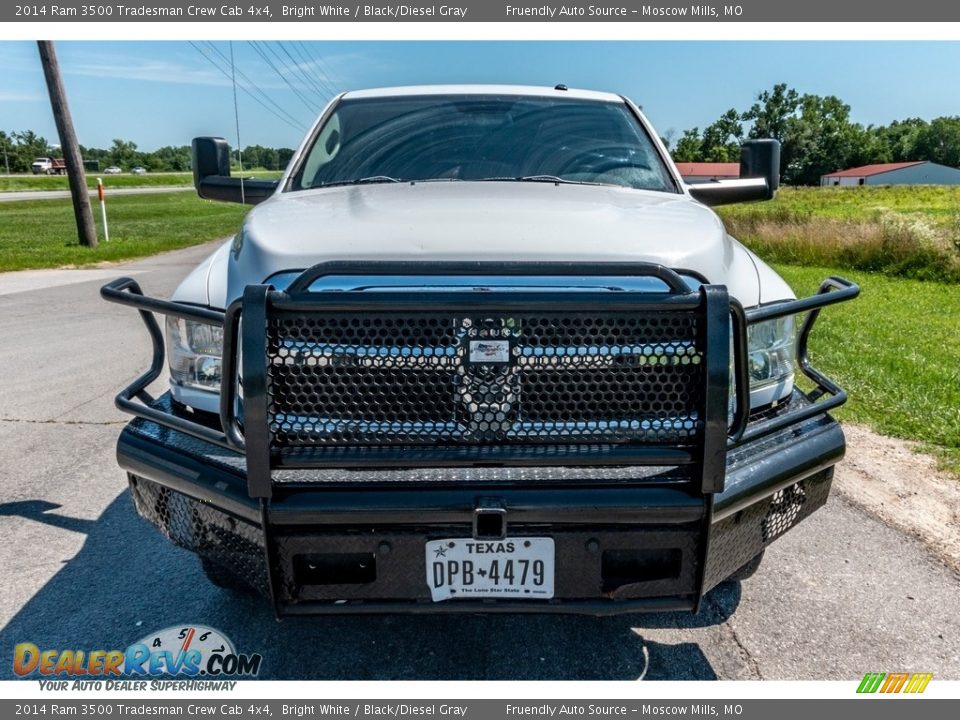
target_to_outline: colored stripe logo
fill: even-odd
[[[884,693],[903,693],[916,694],[923,693],[933,676],[932,673],[866,673],[856,692],[861,694]]]

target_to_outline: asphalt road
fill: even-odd
[[[772,545],[757,576],[741,584],[724,585],[710,595],[701,614],[636,615],[602,619],[575,617],[415,617],[291,619],[277,624],[262,599],[234,597],[207,584],[194,558],[170,544],[135,515],[114,456],[114,441],[125,419],[111,404],[116,389],[140,372],[149,359],[148,341],[135,312],[100,301],[97,289],[107,278],[133,273],[149,293],[167,295],[212,245],[173,253],[108,269],[0,274],[0,606],[0,677],[10,677],[13,645],[27,640],[45,648],[121,648],[154,630],[181,623],[203,623],[224,631],[242,651],[264,655],[263,676],[284,679],[638,679],[859,679],[867,671],[927,671],[942,679],[960,679],[960,580],[920,544],[834,496],[826,507]]]
[[[0,203],[7,202],[16,202],[34,200],[66,199],[71,197],[70,192],[66,190],[33,190],[31,191],[20,191],[0,192]],[[155,194],[193,190],[193,186],[153,186],[138,188],[109,188],[106,196]],[[88,192],[91,198],[97,198],[97,190],[93,189]]]

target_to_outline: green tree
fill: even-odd
[[[861,164],[865,156],[863,151],[864,133],[863,128],[850,122],[849,115],[850,107],[834,96],[822,97],[807,93],[800,99],[799,112],[787,120],[784,144],[789,161],[784,170],[784,179],[788,184],[813,185],[819,184],[821,175],[840,169]]]
[[[909,118],[902,121],[894,121],[888,126],[882,126],[870,129],[876,140],[884,149],[884,156],[882,162],[902,162],[916,159],[915,155],[918,135],[930,124],[921,118]]]
[[[796,113],[801,104],[801,97],[796,90],[788,88],[786,84],[776,84],[771,91],[763,91],[758,94],[756,101],[742,116],[743,120],[753,122],[749,134],[749,138],[775,138],[783,143],[786,138],[789,121]]]
[[[277,148],[278,160],[277,168],[280,170],[285,170],[293,156],[295,151],[289,148]]]
[[[150,170],[156,172],[182,172],[189,171],[191,167],[191,148],[187,146],[164,146],[150,153],[143,154],[143,164]]]
[[[260,146],[248,146],[243,149],[242,156],[235,150],[232,154],[232,163],[238,167],[241,161],[245,169],[257,167],[260,165]]]
[[[38,157],[49,157],[53,154],[46,139],[31,130],[12,132],[14,143],[9,159],[11,172],[29,172],[34,159]]]
[[[680,138],[672,155],[675,162],[697,162],[702,160],[701,153],[702,142],[699,132],[699,128],[695,127],[690,129],[685,130]]]
[[[125,169],[142,163],[142,153],[137,152],[137,146],[134,142],[121,139],[114,139],[111,147],[108,152],[108,158],[110,163]]]
[[[715,122],[705,129],[701,140],[700,159],[707,162],[738,162],[740,155],[740,146],[742,142],[744,133],[740,113],[731,108],[727,111]]]
[[[927,160],[949,166],[956,167],[960,166],[960,115],[951,117],[938,117],[931,121],[928,126],[922,128],[917,132],[913,149],[914,157],[909,158],[915,160]]]
[[[272,148],[262,148],[260,155],[260,166],[266,169],[275,171],[280,169],[277,150]]]

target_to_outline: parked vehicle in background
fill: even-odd
[[[772,268],[727,234],[711,205],[772,198],[779,183],[779,143],[769,139],[744,143],[739,179],[688,186],[638,106],[619,95],[555,88],[450,86],[370,90],[340,95],[325,109],[279,181],[230,178],[229,147],[223,138],[195,138],[192,172],[203,198],[256,204],[238,233],[192,272],[168,301],[144,297],[135,280],[123,277],[102,288],[104,298],[139,309],[154,342],[153,366],[118,395],[118,406],[138,416],[121,432],[117,450],[138,512],[175,543],[198,554],[209,580],[222,587],[257,589],[270,599],[277,614],[386,612],[615,612],[697,609],[712,586],[751,575],[768,545],[826,502],[845,437],[829,413],[847,394],[808,362],[807,339],[821,308],[856,296],[858,287],[840,278],[827,279],[817,294],[799,300]],[[163,333],[153,314],[165,314],[171,391],[155,399],[145,392],[164,368]],[[811,392],[794,382],[801,372]]]
[[[122,171],[120,167],[114,166],[109,166],[103,170],[103,174],[120,174]]]
[[[40,157],[35,159],[31,166],[31,172],[35,175],[43,174],[48,175],[62,175],[66,174],[66,166],[63,158]]]

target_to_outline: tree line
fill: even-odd
[[[135,142],[115,138],[108,149],[81,146],[81,154],[84,160],[98,162],[101,169],[113,165],[126,170],[140,165],[151,172],[187,172],[191,170],[191,149],[189,145],[179,146],[165,146],[150,152],[140,150]],[[27,173],[36,157],[62,157],[59,147],[51,147],[47,139],[30,130],[10,133],[0,130],[0,172],[13,173]],[[283,170],[295,151],[289,148],[269,148],[258,145],[245,147],[242,153],[243,167],[249,169],[260,168],[277,171]],[[237,154],[235,150],[231,154],[234,167],[238,167]]]
[[[696,127],[684,131],[670,151],[677,162],[738,162],[740,155],[739,147],[744,139],[775,138],[781,142],[781,174],[783,183],[791,185],[818,185],[821,175],[842,169],[876,163],[926,160],[953,167],[960,167],[960,116],[939,117],[929,121],[919,118],[895,121],[885,126],[861,125],[850,120],[850,107],[837,97],[801,93],[785,84],[776,84],[772,89],[760,92],[750,107],[744,110],[730,109],[702,131]]]

